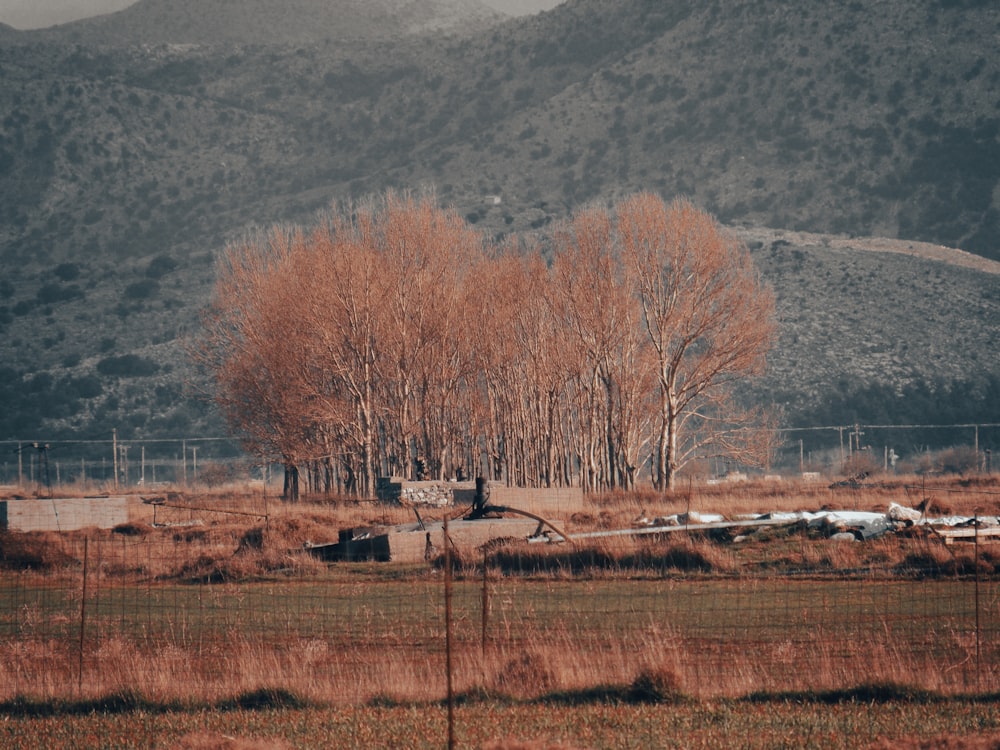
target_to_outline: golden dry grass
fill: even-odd
[[[896,739],[882,739],[871,745],[870,750],[1000,750],[1000,732],[992,732],[984,735],[972,736],[942,735],[929,738],[925,737],[909,736]]]
[[[184,736],[180,739],[179,750],[286,750],[292,746],[280,739],[270,739],[264,740],[248,739],[208,732],[196,732]]]
[[[602,628],[574,624],[535,626],[529,610],[516,619],[495,612],[486,644],[466,635],[454,648],[453,679],[456,693],[530,700],[544,696],[592,691],[597,686],[611,687],[619,699],[641,701],[734,698],[754,693],[807,694],[866,685],[914,686],[946,695],[967,692],[972,684],[984,692],[1000,690],[999,676],[989,667],[977,678],[974,635],[966,629],[950,632],[935,625],[932,631],[938,653],[931,653],[920,638],[900,637],[880,624],[863,634],[822,624],[810,628],[806,638],[800,627],[775,638],[756,630],[724,641],[710,635],[653,622],[627,631],[611,620]],[[374,635],[307,637],[270,633],[263,636],[231,630],[220,640],[214,637],[145,642],[123,635],[89,640],[80,676],[75,632],[68,639],[27,637],[0,642],[0,701],[27,694],[36,698],[92,697],[140,690],[144,698],[159,703],[196,701],[211,702],[279,687],[310,703],[347,705],[434,702],[446,695],[442,624],[434,616],[425,624],[426,642],[385,643]],[[519,607],[531,609],[531,600],[523,597]]]
[[[736,696],[757,690],[813,690],[872,682],[921,686],[948,693],[965,689],[972,647],[967,633],[954,633],[954,652],[966,659],[947,674],[919,650],[900,645],[884,632],[851,644],[832,638],[809,644],[790,639],[711,655],[726,664],[706,680],[704,644],[652,624],[626,633],[531,627],[529,620],[497,621],[486,648],[467,642],[455,651],[456,689],[524,698],[613,684],[665,695]],[[310,700],[350,703],[438,700],[445,689],[438,648],[409,648],[361,640],[347,648],[330,638],[249,634],[234,628],[222,641],[199,642],[190,635],[158,643],[109,632],[101,635],[87,651],[80,678],[75,640],[32,635],[34,609],[23,605],[16,616],[24,637],[0,641],[0,683],[4,695],[60,696],[71,686],[85,696],[142,685],[149,698],[167,700],[190,695],[211,699],[272,686],[279,675],[281,685]],[[411,521],[412,509],[343,500],[284,504],[252,494],[230,491],[176,496],[156,509],[157,527],[152,526],[154,508],[135,496],[127,529],[65,533],[0,534],[0,562],[43,585],[56,585],[61,576],[78,577],[85,539],[91,542],[90,562],[94,585],[107,589],[115,583],[296,581],[330,575],[326,564],[300,552],[304,542],[336,540],[338,529]],[[493,577],[534,556],[532,574],[547,570],[555,581],[582,571],[586,580],[629,579],[644,571],[660,576],[666,570],[732,578],[754,573],[855,571],[870,566],[907,578],[916,570],[937,570],[947,577],[974,570],[972,545],[947,546],[922,533],[892,535],[860,544],[814,540],[802,529],[770,529],[735,545],[683,534],[667,539],[616,537],[581,550],[558,545],[526,545],[498,550],[487,560]],[[648,516],[689,510],[804,509],[845,506],[876,509],[894,502],[913,506],[914,492],[905,486],[868,488],[848,493],[810,485],[693,488],[691,496],[607,495],[585,499],[578,507],[561,510],[573,531],[627,527],[640,510]],[[992,501],[996,482],[924,484],[924,496],[947,497],[952,512],[970,512]],[[978,552],[979,572],[990,576],[1000,569],[1000,549],[983,544]],[[420,571],[399,571],[402,576],[434,577],[442,573],[425,567]],[[171,554],[155,556],[141,552],[157,543]],[[440,624],[431,624],[427,643],[440,640]],[[69,617],[60,627],[75,632]],[[479,576],[472,567],[462,575]]]
[[[258,486],[198,492],[171,491],[161,494],[162,504],[149,504],[142,495],[129,496],[129,522],[111,531],[90,530],[62,533],[0,534],[0,565],[18,569],[56,570],[82,559],[82,540],[115,538],[119,543],[105,548],[102,570],[106,575],[212,581],[251,580],[260,576],[318,574],[326,565],[300,552],[305,544],[337,541],[340,529],[412,523],[416,517],[412,508],[340,498],[316,498],[291,505],[262,494]],[[499,570],[516,570],[507,560],[516,559],[520,569],[589,569],[613,574],[616,569],[639,566],[732,573],[756,566],[784,569],[834,571],[874,564],[884,567],[937,568],[943,572],[969,572],[973,566],[969,544],[948,548],[918,530],[905,540],[899,535],[863,544],[811,544],[801,528],[756,530],[738,545],[722,545],[684,534],[668,540],[623,536],[579,544],[583,552],[539,547],[500,549],[490,560]],[[572,533],[632,528],[638,517],[653,518],[688,512],[720,513],[730,518],[770,510],[854,509],[884,511],[893,503],[911,507],[927,501],[933,511],[967,515],[995,513],[1000,505],[1000,479],[994,477],[938,478],[902,477],[857,489],[834,488],[819,482],[765,482],[724,485],[690,485],[668,494],[650,492],[608,493],[584,497],[579,503],[552,507],[549,517]],[[161,542],[176,545],[172,556],[141,556],[135,550]],[[983,573],[991,573],[1000,557],[984,544],[979,561]],[[454,510],[428,509],[420,511],[424,520],[437,520]],[[540,561],[525,567],[531,555]]]

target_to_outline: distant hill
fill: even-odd
[[[118,46],[125,44],[190,44],[201,45],[250,44],[263,45],[298,44],[338,39],[391,39],[397,36],[430,32],[469,31],[496,23],[503,15],[478,0],[291,0],[140,0],[133,5],[115,13],[68,23],[56,28],[31,33],[39,36],[79,43]]]
[[[782,336],[766,391],[801,414],[843,379],[891,384],[994,376],[1000,329],[996,275],[949,247],[1000,260],[1000,60],[994,51],[1000,13],[993,3],[898,0],[874,3],[756,0],[691,4],[645,0],[571,0],[543,14],[505,21],[476,0],[270,1],[143,0],[123,12],[32,33],[0,28],[0,182],[0,351],[9,383],[6,435],[116,426],[161,433],[203,426],[207,414],[183,394],[188,371],[179,345],[210,292],[215,252],[254,223],[307,222],[332,201],[386,189],[435,186],[441,199],[491,236],[522,233],[544,241],[553,224],[580,205],[643,189],[689,197],[744,234],[778,294]],[[940,246],[940,257],[906,257],[889,241]],[[55,393],[77,394],[63,404]]]

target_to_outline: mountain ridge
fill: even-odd
[[[334,39],[383,38],[432,32],[466,32],[498,22],[505,17],[479,0],[371,0],[361,3],[351,0],[185,0],[139,0],[135,4],[116,12],[66,23],[53,28],[24,32],[36,38],[113,46],[125,44],[265,45],[310,43]]]

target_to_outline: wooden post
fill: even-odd
[[[481,639],[481,653],[483,665],[485,662],[485,657],[487,640],[488,624],[488,619],[490,604],[489,595],[487,562],[488,552],[484,547],[483,553],[482,594]]]
[[[87,582],[88,564],[88,553],[89,537],[84,537],[83,574],[80,619],[78,666],[78,695],[82,695],[83,668],[84,658],[85,633],[86,615]]]
[[[976,641],[975,645],[976,661],[976,687],[978,692],[981,688],[980,671],[981,640],[980,625],[980,587],[979,558],[979,536],[978,532],[979,528],[978,513],[978,508],[974,513],[974,563],[975,585],[975,637]]]
[[[448,515],[445,513],[443,524],[445,556],[445,604],[446,666],[447,696],[447,748],[451,750],[455,749],[454,718],[454,694],[452,674],[452,557],[448,531]]]

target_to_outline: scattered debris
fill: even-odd
[[[464,517],[450,520],[445,540],[442,520],[429,520],[417,514],[417,523],[340,530],[338,542],[304,545],[308,551],[326,561],[371,561],[434,562],[447,543],[471,560],[472,553],[518,543],[573,543],[607,538],[673,534],[679,532],[703,533],[719,541],[742,542],[765,529],[798,526],[832,541],[865,541],[910,529],[925,528],[937,534],[948,544],[961,540],[1000,541],[1000,521],[995,517],[968,518],[959,516],[930,518],[922,510],[891,503],[885,512],[841,510],[771,512],[727,518],[721,514],[694,511],[650,518],[642,510],[629,528],[601,530],[568,534],[547,519],[537,514],[490,503],[488,493],[477,487],[477,494]],[[521,517],[506,518],[507,513]]]

